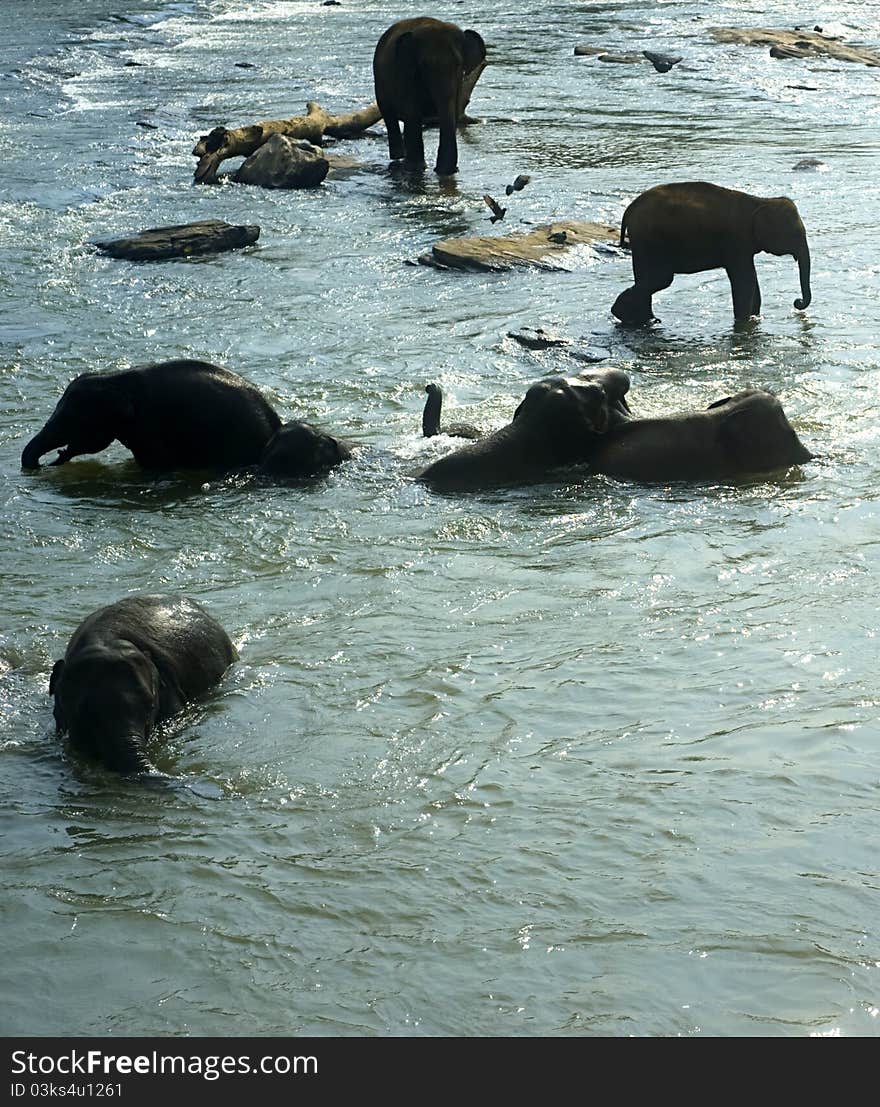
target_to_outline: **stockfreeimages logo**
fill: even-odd
[[[238,1075],[257,1074],[266,1076],[317,1075],[319,1065],[315,1056],[290,1056],[282,1054],[263,1057],[254,1062],[250,1056],[211,1055],[205,1056],[161,1053],[155,1050],[145,1055],[109,1054],[101,1050],[74,1051],[56,1056],[43,1055],[19,1050],[12,1053],[12,1075],[80,1077],[93,1076],[109,1077],[133,1075],[190,1075],[201,1076],[206,1080],[216,1080],[222,1075]]]

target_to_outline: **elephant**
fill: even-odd
[[[482,437],[482,432],[471,424],[463,423],[452,423],[441,427],[441,419],[443,399],[442,387],[435,383],[429,383],[425,388],[427,395],[422,418],[423,437],[432,437],[439,434],[470,439],[477,439]]]
[[[439,175],[453,175],[458,169],[456,128],[467,100],[463,87],[464,78],[484,62],[486,55],[485,43],[477,32],[428,17],[420,17],[397,21],[383,33],[376,47],[373,62],[376,101],[386,123],[390,160],[404,159],[408,168],[421,169],[425,166],[423,124],[429,118],[436,117],[441,132],[435,169]],[[404,125],[403,137],[400,128],[401,120]]]
[[[706,410],[650,419],[633,418],[625,397],[630,384],[628,375],[620,370],[586,371],[573,378],[552,378],[532,385],[510,424],[480,441],[440,459],[421,473],[419,479],[440,491],[461,491],[541,479],[556,467],[587,464],[592,473],[647,483],[683,480],[710,480],[778,470],[808,461],[813,457],[791,427],[777,398],[767,391],[748,389],[712,403]]]
[[[144,746],[155,724],[176,714],[185,704],[209,690],[237,657],[237,652],[222,626],[192,599],[174,594],[132,595],[91,613],[82,621],[70,639],[64,658],[54,663],[48,690],[54,698],[54,716],[59,734],[67,732],[71,747],[101,762],[108,769],[122,773],[155,772]]]
[[[585,462],[597,439],[631,415],[625,396],[629,386],[629,377],[622,370],[585,371],[576,376],[547,378],[532,385],[516,410],[512,422],[483,438],[437,460],[420,473],[418,479],[440,491],[459,491],[542,479],[553,469]]]
[[[803,444],[790,424],[777,397],[764,390],[750,388],[713,402],[704,410],[648,419],[633,419],[619,424],[595,442],[589,460],[591,470],[617,479],[649,483],[676,481],[708,481],[777,471],[812,460],[814,456]]]
[[[304,422],[292,421],[282,425],[270,440],[263,453],[258,468],[258,473],[270,477],[284,479],[308,478],[324,473],[352,456],[352,449],[350,445]]]
[[[761,198],[705,182],[661,184],[642,193],[626,209],[621,222],[620,245],[629,237],[635,283],[619,295],[610,311],[622,322],[639,324],[652,321],[652,294],[670,286],[676,273],[692,273],[724,267],[730,280],[735,321],[742,321],[760,313],[761,297],[753,257],[759,252],[794,256],[799,266],[801,297],[793,302],[796,309],[805,310],[811,302],[810,275],[810,253],[805,229],[794,202],[785,197]]]
[[[224,368],[198,360],[173,360],[121,370],[81,374],[68,385],[45,426],[25,447],[21,459],[23,469],[39,469],[41,457],[51,450],[62,448],[52,465],[61,465],[75,456],[102,451],[117,439],[132,452],[138,464],[147,469],[234,469],[258,463],[270,439],[281,426],[281,419],[260,392],[248,380]]]

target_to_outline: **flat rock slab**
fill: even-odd
[[[836,38],[812,31],[793,30],[789,31],[763,28],[733,28],[717,27],[709,30],[717,42],[770,47],[775,57],[814,59],[820,57],[831,57],[839,60],[863,64],[876,67],[880,66],[880,50],[862,46],[849,46]]]
[[[163,260],[241,248],[255,242],[261,233],[258,225],[234,225],[218,220],[206,220],[182,225],[173,225],[147,229],[131,237],[96,242],[95,246],[102,252],[116,258],[138,261],[143,260]]]
[[[574,221],[560,221],[539,227],[527,232],[518,232],[503,236],[489,235],[446,239],[435,244],[429,254],[422,255],[418,260],[422,264],[443,268],[478,271],[506,271],[518,265],[523,265],[546,269],[560,269],[561,265],[552,261],[553,257],[576,245],[618,242],[620,229],[603,224]]]

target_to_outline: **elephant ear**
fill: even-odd
[[[780,256],[790,254],[795,255],[801,244],[800,240],[803,234],[802,228],[796,206],[791,200],[785,197],[768,199],[755,210],[752,221],[752,233],[754,250]]]
[[[468,29],[463,32],[464,40],[464,47],[463,56],[465,73],[469,73],[486,59],[486,47],[483,38],[475,31]]]
[[[66,662],[62,659],[55,661],[50,677],[48,691],[50,695],[54,695]]]

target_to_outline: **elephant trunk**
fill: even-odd
[[[35,469],[40,467],[40,460],[43,455],[52,450],[68,444],[67,437],[51,418],[41,431],[27,444],[22,453],[21,466],[25,469]]]
[[[810,251],[805,241],[797,257],[800,279],[801,297],[793,302],[796,310],[804,310],[810,305],[811,301],[810,275],[811,267]]]

